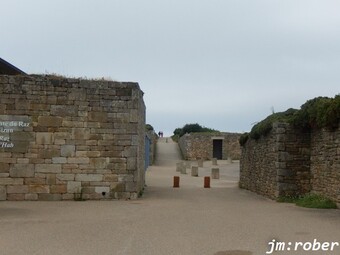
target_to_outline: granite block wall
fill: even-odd
[[[145,106],[143,100],[143,94],[137,83],[129,83],[98,80],[71,79],[59,77],[32,75],[26,76],[0,76],[0,200],[62,200],[85,199],[135,199],[144,187],[144,164]]]
[[[213,158],[213,141],[214,139],[223,141],[222,146],[222,159],[225,160],[229,157],[235,160],[240,159],[241,149],[240,150],[239,140],[240,134],[236,133],[228,133],[223,133],[214,134],[208,133],[193,133],[187,134],[181,137],[178,142],[180,148],[184,159],[189,160],[193,160],[202,159],[209,160]]]
[[[318,193],[328,197],[340,203],[340,158],[339,139],[340,131],[339,129],[331,131],[325,129],[321,130],[314,129],[310,132],[304,132],[298,129],[292,127],[286,123],[274,123],[272,131],[268,135],[257,140],[249,139],[242,148],[240,164],[240,187],[247,189],[273,199],[283,196],[297,196],[309,193]]]

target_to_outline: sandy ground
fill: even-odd
[[[285,251],[280,251],[272,254],[340,254],[340,247],[335,247],[334,251],[305,251],[300,247],[297,252],[293,251],[296,242],[312,242],[315,238],[319,242],[340,242],[340,210],[321,210],[300,208],[290,204],[280,204],[247,191],[238,189],[239,163],[235,162],[231,164],[225,161],[218,162],[221,173],[221,180],[212,180],[210,189],[203,189],[203,176],[210,175],[211,163],[207,161],[199,171],[199,177],[191,177],[189,169],[187,176],[177,173],[175,165],[179,158],[177,145],[164,138],[158,142],[158,155],[156,164],[148,169],[146,177],[147,188],[142,199],[131,201],[39,202],[0,202],[0,255],[41,254],[133,254],[160,255],[164,254],[187,255],[238,255],[265,254],[271,247],[268,243],[273,239],[286,243]],[[173,189],[172,184],[174,174],[181,176],[180,188]]]

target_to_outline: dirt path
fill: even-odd
[[[340,241],[340,210],[317,210],[300,208],[289,204],[280,204],[243,190],[237,188],[238,163],[219,162],[222,174],[221,179],[212,182],[212,189],[202,189],[202,177],[209,173],[210,165],[205,161],[205,168],[200,169],[200,177],[192,177],[188,175],[181,175],[181,188],[177,189],[172,188],[172,177],[177,174],[175,164],[180,157],[175,143],[161,139],[158,145],[158,156],[156,165],[149,168],[146,178],[148,186],[143,197],[135,201],[37,202],[0,202],[0,254],[9,255],[33,254],[37,255],[60,254],[73,254],[89,255],[93,254],[150,255],[263,255],[268,249],[268,243],[274,239],[286,243],[286,248],[293,248],[296,242],[311,242],[315,239],[321,242]],[[334,251],[304,251],[300,249],[296,252],[285,250],[273,254],[282,254],[317,255],[340,254],[340,248],[336,247]]]

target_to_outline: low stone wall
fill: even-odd
[[[0,76],[0,200],[58,200],[91,199],[136,198],[144,186],[145,128],[145,106],[143,100],[143,94],[137,83],[126,83],[98,80],[69,79],[56,77],[34,76]]]
[[[240,164],[240,187],[250,190],[273,199],[283,196],[291,196],[302,195],[310,192],[319,193],[340,202],[339,154],[339,129],[332,132],[325,130],[313,130],[310,134],[293,128],[289,124],[283,123],[275,123],[272,130],[266,137],[262,137],[258,140],[249,139],[242,148]]]
[[[239,141],[240,134],[236,133],[220,133],[216,134],[206,133],[191,133],[183,136],[179,139],[178,143],[182,153],[184,159],[189,160],[193,160],[202,159],[209,160],[213,158],[213,140],[215,139],[223,141],[222,155],[222,159],[227,160],[229,157],[237,161],[240,157],[241,151]]]

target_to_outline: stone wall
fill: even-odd
[[[143,100],[143,94],[137,83],[124,83],[100,80],[69,79],[58,77],[32,76],[0,76],[0,200],[54,200],[136,198],[144,186],[144,170],[145,106]]]
[[[314,193],[323,194],[340,203],[340,128],[336,129],[338,130],[332,132],[327,130],[313,130],[311,138],[311,188]]]
[[[240,165],[240,187],[250,190],[273,199],[283,196],[291,196],[302,195],[310,192],[319,193],[329,197],[339,202],[340,200],[339,146],[339,129],[332,132],[325,130],[313,130],[311,133],[298,130],[285,123],[275,123],[272,130],[266,137],[262,137],[258,140],[249,139],[242,149]]]
[[[240,154],[241,150],[240,148],[239,141],[240,134],[236,133],[220,133],[216,134],[206,133],[192,133],[184,135],[180,138],[178,142],[184,159],[189,160],[193,160],[202,159],[209,160],[213,158],[213,139],[223,140],[222,159],[226,160],[229,157],[236,160],[240,158]]]

